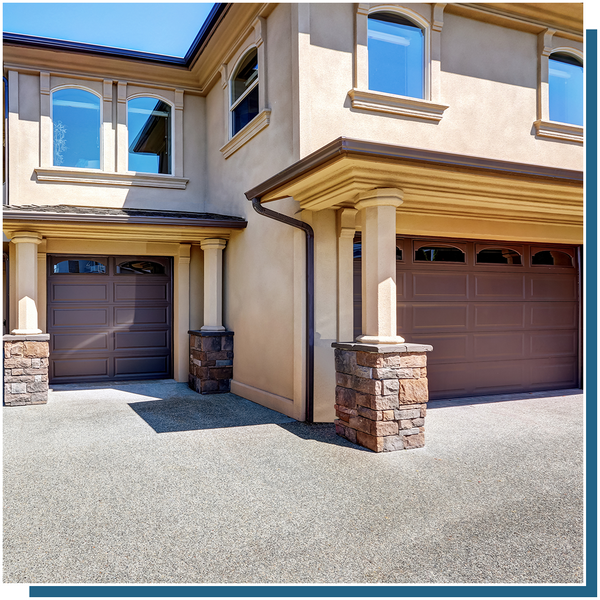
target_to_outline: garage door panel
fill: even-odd
[[[475,299],[480,300],[487,298],[491,300],[503,299],[524,300],[526,287],[525,282],[525,275],[521,273],[512,274],[506,273],[480,273],[474,275],[475,279]]]
[[[170,332],[166,330],[146,332],[140,331],[115,332],[115,350],[136,349],[144,348],[149,349],[163,348],[166,349],[169,347],[169,342]]]
[[[467,329],[468,325],[468,305],[461,303],[435,304],[419,303],[412,306],[413,324],[413,331],[417,332],[430,330],[435,331],[444,331],[454,329]]]
[[[531,275],[530,286],[531,300],[537,300],[552,301],[557,300],[561,301],[570,300],[577,301],[577,290],[576,281],[573,274],[553,274],[541,273],[536,276]]]
[[[433,346],[433,351],[429,352],[427,356],[428,365],[435,364],[446,361],[464,361],[468,359],[469,355],[469,338],[466,334],[460,335],[447,335],[442,334],[438,335],[415,335],[411,337],[411,341],[415,343],[429,344]]]
[[[572,387],[577,385],[577,358],[567,358],[542,359],[535,361],[531,361],[531,382],[533,386],[540,387],[548,386],[565,387]]]
[[[473,359],[477,361],[482,360],[498,359],[503,360],[516,358],[525,356],[525,333],[521,332],[496,332],[490,333],[473,334],[473,340],[474,354]]]
[[[522,329],[525,325],[525,317],[526,313],[524,304],[515,302],[513,303],[475,303],[472,305],[474,313],[474,330],[489,329]]]
[[[109,346],[108,333],[103,332],[97,333],[55,333],[52,337],[52,350],[57,352],[74,351],[81,351],[108,350]]]
[[[116,326],[133,325],[165,325],[169,323],[169,311],[168,307],[157,307],[153,308],[136,306],[137,307],[115,307],[114,320]]]
[[[493,393],[497,390],[506,389],[513,387],[518,388],[522,388],[526,373],[526,361],[520,360],[506,360],[502,361],[491,361],[478,363],[477,369],[471,369],[470,378],[474,393]]]
[[[467,273],[452,272],[447,274],[443,273],[424,273],[413,273],[412,279],[413,289],[413,299],[418,300],[459,300],[468,298],[468,289],[469,277]]]
[[[577,327],[578,319],[578,307],[576,303],[533,303],[528,306],[530,317],[530,326],[533,328],[553,329],[558,328],[569,328],[573,329]]]
[[[76,327],[81,328],[100,327],[104,327],[108,326],[109,312],[108,308],[69,308],[67,309],[55,309],[51,310],[51,315],[50,322],[53,327]]]
[[[434,370],[428,369],[428,378],[429,394],[432,399],[444,397],[458,397],[467,395],[469,390],[466,384],[469,380],[469,375],[466,363],[458,363],[456,364],[438,364]]]
[[[147,285],[136,284],[114,283],[114,296],[115,302],[152,302],[161,301],[166,302],[170,296],[168,283],[163,283]]]
[[[169,356],[144,356],[142,357],[115,357],[115,376],[136,376],[168,374],[169,370]]]
[[[92,303],[108,302],[109,287],[108,284],[82,285],[81,283],[78,284],[56,284],[52,286],[51,302],[58,302],[80,303],[94,302]]]
[[[52,362],[52,373],[54,381],[69,378],[75,378],[79,379],[95,377],[109,377],[109,361],[107,357],[78,359],[70,357],[65,358],[55,358]]]
[[[531,357],[540,357],[545,356],[549,357],[558,356],[575,356],[577,352],[577,337],[574,331],[553,331],[555,332],[532,333],[530,339]]]

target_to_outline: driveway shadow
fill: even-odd
[[[172,398],[163,400],[146,401],[127,403],[130,408],[158,433],[178,432],[187,431],[239,427],[268,424],[279,424],[295,422],[292,418],[244,399],[233,394],[225,394],[203,395],[194,394],[193,397]]]

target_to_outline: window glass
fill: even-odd
[[[165,269],[162,264],[151,261],[135,260],[120,264],[117,268],[117,273],[130,274],[165,274]]]
[[[549,108],[550,120],[575,125],[583,125],[583,65],[574,58],[567,54],[552,54],[549,59]]]
[[[258,115],[259,109],[258,70],[258,60],[257,51],[254,49],[243,59],[231,81],[232,136],[234,135],[250,122],[254,117]]]
[[[129,170],[138,172],[158,174],[171,174],[171,106],[164,101],[149,97],[141,97],[130,100],[128,104]]]
[[[508,264],[521,265],[521,255],[517,252],[513,250],[505,248],[500,248],[496,249],[483,249],[477,253],[477,264]]]
[[[79,260],[64,260],[54,265],[53,270],[54,274],[74,274],[89,273],[102,274],[106,273],[106,266],[103,264],[93,260],[81,259]]]
[[[556,251],[542,251],[535,253],[532,257],[532,265],[557,266],[572,267],[573,265],[571,257],[566,253],[560,251]]]
[[[422,30],[407,20],[397,15],[386,13],[377,13],[368,17],[368,32],[369,90],[377,91],[418,98],[424,98],[424,35]]]
[[[456,262],[465,263],[465,255],[463,251],[455,247],[433,246],[419,248],[415,253],[415,261],[438,262]]]
[[[100,98],[94,94],[85,90],[69,88],[55,91],[52,95],[53,145],[53,165],[57,166],[100,169],[100,128],[101,124],[100,109]]]

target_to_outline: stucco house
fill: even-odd
[[[581,3],[528,3],[242,4],[217,4],[184,59],[5,33],[5,189],[3,217],[5,263],[5,405],[45,402],[49,384],[175,378],[202,393],[227,390],[302,421],[337,422],[339,434],[377,451],[421,446],[427,398],[579,387],[582,383],[583,103],[583,8]]]

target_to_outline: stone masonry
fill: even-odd
[[[3,336],[4,348],[4,406],[15,406],[47,403],[48,395],[49,334],[27,336],[7,335]]]
[[[223,331],[215,332],[211,331],[191,330],[190,335],[190,354],[189,387],[195,391],[202,394],[230,392],[230,384],[233,374],[233,331]]]
[[[413,344],[387,345],[376,345],[356,343],[334,343],[336,375],[336,414],[338,418],[335,422],[337,434],[352,442],[376,452],[383,452],[424,447],[425,442],[425,419],[428,396],[426,352],[433,350],[432,346]]]

